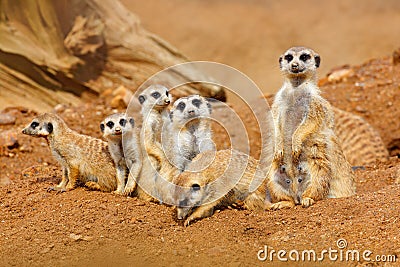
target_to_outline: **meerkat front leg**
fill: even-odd
[[[125,182],[127,171],[125,166],[121,164],[118,164],[116,169],[117,175],[116,174],[117,182],[117,189],[114,191],[112,192],[115,194],[124,194]]]
[[[68,177],[69,176],[68,172],[68,168],[64,167],[62,169],[62,179],[60,183],[57,186],[48,188],[47,192],[48,191],[66,192],[66,186],[69,180]]]
[[[217,202],[213,202],[205,205],[200,206],[185,220],[184,225],[185,227],[189,226],[190,222],[203,218],[210,217],[214,213],[214,209],[217,204]]]
[[[67,185],[66,186],[66,190],[68,191],[73,190],[76,186],[77,180],[78,182],[79,174],[79,169],[75,167],[71,167],[70,165],[68,172],[68,178],[69,180]]]
[[[275,148],[274,161],[278,163],[279,165],[283,164],[284,152],[284,138],[282,126],[282,123],[276,123],[275,126],[275,141],[276,139]]]
[[[292,157],[294,162],[298,162],[299,157],[302,151],[302,147],[304,142],[311,134],[316,132],[318,127],[322,124],[323,118],[320,116],[323,114],[318,114],[318,112],[312,112],[310,111],[308,115],[304,118],[303,122],[299,125],[295,131],[292,136]]]
[[[132,161],[128,163],[128,166],[130,166],[129,171],[128,178],[124,191],[124,195],[128,196],[129,195],[136,189],[137,185],[136,181],[139,177],[141,171],[142,165],[141,161],[140,160],[136,160],[135,162]]]
[[[277,210],[282,209],[291,208],[295,206],[295,202],[292,200],[285,200],[281,201],[278,202],[274,203],[273,203],[268,206],[267,205],[267,209],[273,210]]]

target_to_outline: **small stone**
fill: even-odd
[[[85,236],[81,238],[82,240],[87,241],[92,241],[94,238],[90,236]]]
[[[10,130],[5,130],[7,131],[0,131],[0,147],[4,147],[13,148],[18,147],[18,144],[17,135],[14,131]]]
[[[82,239],[82,235],[77,235],[73,233],[72,233],[68,236],[75,241],[77,241],[81,239]]]
[[[0,113],[0,125],[11,125],[15,124],[16,119],[17,118],[9,114],[5,113]]]

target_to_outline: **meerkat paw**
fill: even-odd
[[[51,187],[47,188],[47,192],[56,191],[57,194],[62,193],[67,191],[66,188],[62,187],[57,187],[57,186],[55,187]]]
[[[279,201],[281,202],[274,203],[269,206],[268,209],[272,210],[276,210],[290,208],[294,207],[296,205],[293,202],[289,201]]]
[[[274,161],[277,162],[281,162],[283,161],[284,153],[283,149],[277,149],[275,150]]]
[[[124,195],[124,191],[120,189],[118,189],[114,191],[113,190],[112,194],[119,195]]]
[[[313,199],[308,197],[304,197],[303,199],[302,197],[301,204],[302,206],[306,208],[314,204],[316,202]]]

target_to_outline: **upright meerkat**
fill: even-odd
[[[183,171],[192,160],[196,156],[200,153],[211,150],[215,150],[214,144],[212,138],[212,133],[210,119],[211,113],[212,111],[211,106],[207,99],[198,95],[193,95],[186,97],[182,97],[175,101],[170,113],[169,119],[166,121],[167,125],[162,135],[162,143],[164,148],[165,146],[166,155],[173,165],[177,167],[179,170]]]
[[[22,133],[36,137],[42,137],[46,139],[53,155],[62,166],[63,174],[61,183],[53,188],[49,188],[49,190],[55,190],[61,192],[74,189],[78,181],[84,183],[89,189],[99,190],[109,192],[114,191],[117,185],[113,160],[109,152],[107,143],[99,139],[80,134],[70,129],[62,119],[57,114],[45,113],[34,118],[30,124],[22,130]]]
[[[279,59],[280,69],[285,78],[283,86],[276,95],[272,106],[275,128],[275,154],[269,177],[268,187],[270,190],[272,201],[276,203],[271,205],[271,209],[294,207],[296,200],[282,188],[278,182],[284,174],[293,181],[299,180],[300,172],[305,172],[309,182],[303,192],[299,201],[305,208],[311,205],[316,201],[328,197],[343,197],[355,194],[354,177],[350,165],[345,158],[334,132],[334,115],[330,104],[321,97],[317,86],[316,71],[320,64],[320,56],[310,49],[303,47],[293,47],[286,51]]]
[[[117,189],[113,193],[129,195],[136,189],[136,180],[138,179],[141,169],[142,164],[140,144],[138,138],[138,133],[135,127],[135,120],[131,117],[127,117],[125,113],[117,113],[107,116],[100,124],[100,128],[104,138],[108,141],[108,145],[109,151],[114,161],[117,172]],[[126,187],[125,184],[126,179],[127,180]]]
[[[174,195],[174,202],[177,207],[177,216],[180,220],[185,219],[184,225],[188,226],[192,221],[211,216],[217,208],[225,207],[237,203],[243,202],[246,208],[252,210],[264,210],[265,206],[269,201],[266,189],[266,179],[251,193],[249,189],[251,183],[255,177],[258,165],[258,161],[248,155],[238,151],[232,150],[221,150],[216,152],[212,151],[208,151],[200,154],[190,163],[187,170],[179,175],[174,181],[176,185]]]
[[[141,173],[138,180],[139,188],[137,188],[137,196],[142,199],[148,201],[156,201],[156,199],[160,200],[160,194],[156,185],[160,180],[160,172],[162,166],[169,163],[165,155],[160,142],[163,123],[169,115],[168,109],[167,108],[171,102],[171,98],[167,88],[160,85],[152,85],[147,88],[139,95],[138,100],[142,107],[141,112],[143,119],[142,129],[140,133],[141,147],[143,158],[143,163]]]

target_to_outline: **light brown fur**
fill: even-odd
[[[285,52],[280,58],[280,66],[285,79],[284,84],[275,97],[272,109],[275,125],[275,155],[269,175],[268,187],[271,193],[273,203],[270,208],[274,209],[289,208],[300,202],[306,208],[316,201],[329,197],[342,197],[354,194],[354,177],[350,165],[345,158],[334,132],[334,115],[330,104],[320,96],[316,81],[316,70],[319,66],[320,56],[310,49],[302,47],[294,47]],[[291,180],[290,190],[281,186],[279,182],[282,178]],[[298,186],[303,180],[307,180],[307,186]],[[301,196],[297,195],[301,190]],[[301,179],[303,175],[306,179]]]
[[[250,192],[249,187],[255,176],[258,165],[258,161],[251,157],[241,152],[233,150],[222,150],[217,152],[209,151],[200,154],[190,163],[187,170],[179,175],[174,181],[176,185],[174,196],[174,201],[177,207],[177,211],[178,219],[185,219],[184,225],[188,226],[192,221],[211,216],[217,208],[225,207],[237,203],[243,202],[246,208],[253,210],[264,210],[266,201],[269,203],[266,199],[266,179],[254,192]]]
[[[332,107],[335,115],[335,133],[347,159],[352,166],[357,166],[370,165],[374,164],[377,160],[382,161],[387,161],[389,154],[378,132],[367,122],[361,117],[351,113]]]
[[[35,118],[23,131],[24,134],[30,135],[36,137],[42,137],[46,139],[48,143],[53,155],[61,165],[63,170],[63,175],[60,184],[49,190],[54,190],[62,192],[74,189],[79,181],[91,189],[109,192],[116,190],[117,185],[116,178],[116,171],[113,160],[109,152],[107,143],[99,139],[80,134],[70,129],[62,119],[57,114],[45,113]]]

